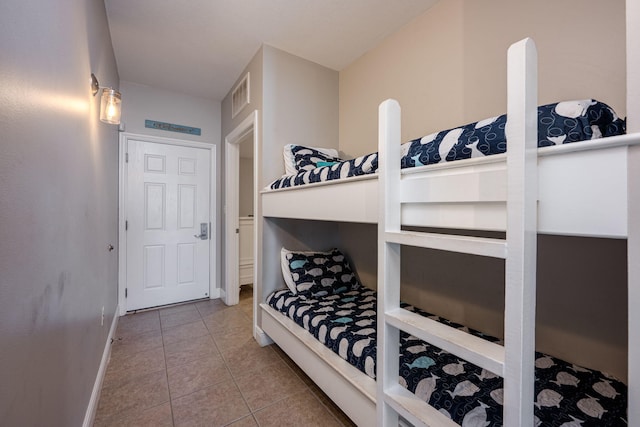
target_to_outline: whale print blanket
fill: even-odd
[[[400,341],[399,383],[463,427],[502,426],[503,384],[502,378],[403,332]],[[538,352],[535,363],[535,426],[626,426],[627,391],[624,384],[608,375],[581,367]],[[358,289],[317,299],[292,294],[288,289],[276,291],[267,298],[268,304],[293,320],[335,353],[372,378],[376,376],[376,292],[363,287]],[[494,342],[499,340],[402,303],[404,308]]]
[[[408,168],[504,153],[507,149],[505,130],[507,121],[506,114],[459,127],[431,134],[402,144],[401,168]],[[619,118],[610,106],[592,99],[574,101],[566,101],[538,107],[538,147],[544,147],[625,134],[625,121]],[[328,158],[316,150],[298,146],[292,150],[299,152],[296,167],[298,174],[284,176],[271,183],[269,189],[284,188],[374,173],[378,166],[377,153],[373,153],[350,160],[341,161],[337,158]]]

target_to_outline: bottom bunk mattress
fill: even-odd
[[[503,379],[487,371],[405,333],[401,333],[400,350],[399,383],[462,426],[502,426]],[[606,374],[591,370],[536,352],[534,413],[536,426],[626,426],[627,389],[624,384]],[[266,299],[269,305],[293,320],[331,350],[370,377],[376,378],[376,292],[366,288],[315,299],[294,294],[288,289],[275,291]],[[494,342],[498,340],[403,303],[404,308]]]

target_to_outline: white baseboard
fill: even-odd
[[[271,344],[275,342],[260,328],[256,325],[254,325],[254,338],[258,343],[261,347],[263,347]]]
[[[221,289],[219,288],[215,288],[211,291],[209,299],[217,299],[221,297]]]
[[[117,327],[119,316],[119,309],[117,305],[114,314],[113,319],[106,342],[102,358],[96,378],[89,403],[84,417],[83,427],[91,427],[93,426],[97,410],[103,382],[107,367],[110,357],[112,345],[112,341]]]

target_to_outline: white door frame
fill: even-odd
[[[222,298],[227,305],[234,305],[239,303],[239,236],[237,232],[239,228],[239,159],[240,143],[249,133],[253,132],[253,161],[254,175],[253,196],[254,204],[253,217],[256,222],[258,185],[259,174],[257,173],[258,155],[258,111],[254,110],[250,115],[245,118],[242,122],[225,137],[225,261],[225,277]],[[253,250],[254,256],[253,286],[255,295],[258,272],[257,257],[258,238],[260,226],[254,222]]]
[[[216,196],[217,170],[217,145],[210,143],[144,135],[126,132],[121,132],[119,138],[119,212],[118,231],[119,235],[118,248],[119,255],[118,280],[118,293],[119,315],[125,315],[127,311],[126,297],[127,281],[127,236],[126,232],[127,194],[127,182],[128,178],[126,165],[127,145],[129,140],[133,139],[153,143],[206,149],[210,151],[211,172],[210,191],[210,213],[209,220],[211,224],[209,243],[210,247],[209,298],[214,299],[220,297],[220,288],[216,286],[217,274],[217,255],[216,246],[218,225]]]

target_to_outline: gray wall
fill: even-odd
[[[225,137],[238,126],[251,114],[256,110],[258,111],[258,123],[254,130],[260,138],[262,126],[262,119],[261,115],[263,90],[262,91],[263,77],[263,49],[261,46],[246,67],[239,76],[229,92],[223,100],[221,104],[221,142],[220,146],[221,172],[221,176],[225,177],[226,172],[225,165],[226,148]],[[233,90],[240,81],[249,72],[250,96],[250,102],[232,118],[232,112],[231,95]],[[225,248],[222,244],[220,271],[222,283],[226,280],[225,269]],[[226,237],[225,227],[227,218],[223,208],[221,219],[221,242],[225,243]],[[221,202],[221,206],[225,207],[226,194],[225,185],[223,184],[219,195]],[[254,268],[260,272],[260,260],[256,257],[254,260]],[[260,225],[254,221],[254,226],[258,231],[258,241],[260,241]],[[253,173],[260,174],[260,168]],[[259,207],[254,206],[254,213]]]
[[[283,146],[290,143],[317,146],[338,148],[338,73],[335,71],[269,46],[264,46],[263,116],[261,166],[262,170],[260,176],[265,186],[284,173],[283,158]],[[272,290],[281,286],[280,250],[282,246],[295,250],[308,249],[331,248],[337,239],[337,224],[299,221],[277,221],[268,219],[263,222],[262,262],[263,296]]]
[[[289,143],[318,147],[338,148],[338,107],[339,77],[337,72],[270,46],[264,46],[263,107],[262,160],[262,185],[266,186],[284,173],[282,148]]]
[[[116,126],[101,123],[98,119],[99,99],[92,97],[89,86],[90,72],[96,73],[101,85],[118,87],[118,77],[103,2],[92,0],[69,0],[60,2],[30,0],[0,2],[0,130],[2,149],[0,153],[0,342],[0,423],[9,426],[78,426],[82,424],[116,307],[117,279],[117,251],[107,252],[107,244],[117,246],[118,134]],[[106,316],[101,327],[102,306]]]
[[[338,73],[334,71],[264,44],[239,77],[238,81],[250,71],[250,104],[232,120],[230,94],[222,101],[222,134],[223,138],[255,110],[259,111],[257,128],[258,150],[257,167],[254,171],[257,175],[258,191],[284,173],[282,147],[289,143],[307,144],[313,146],[338,147]],[[254,285],[254,292],[260,300],[271,290],[283,286],[279,260],[280,250],[283,245],[293,249],[334,247],[338,239],[336,223],[311,223],[261,218],[261,205],[255,206],[256,217],[255,226],[258,233],[259,258],[255,262],[258,280]],[[260,311],[254,321],[259,327],[261,322]]]

